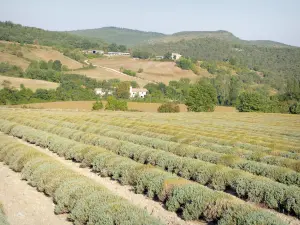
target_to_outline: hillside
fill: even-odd
[[[16,42],[30,44],[37,44],[48,46],[57,46],[69,48],[81,48],[85,49],[92,48],[99,48],[105,45],[104,41],[98,38],[97,39],[93,38],[80,37],[66,32],[49,31],[37,28],[24,26],[10,22],[0,22],[0,40]]]
[[[208,77],[211,75],[207,71],[203,69],[200,71],[200,75],[196,75],[191,71],[187,70],[183,70],[176,66],[174,62],[163,62],[146,60],[138,59],[134,59],[126,57],[117,57],[113,58],[94,59],[90,61],[94,64],[114,69],[119,71],[120,67],[122,67],[133,71],[137,71],[141,68],[144,71],[136,74],[137,77],[142,79],[149,83],[150,82],[161,82],[167,84],[172,80],[180,80],[180,78],[188,78],[192,81],[196,81],[201,77]]]
[[[65,56],[60,52],[50,47],[37,45],[29,45],[31,44],[22,45],[15,43],[3,41],[0,41],[0,62],[7,62],[14,65],[20,66],[23,70],[27,69],[27,68],[32,60],[40,61],[41,60],[47,61],[52,60],[60,60],[62,64],[67,66],[70,69],[77,69],[82,67],[82,64],[70,58]]]
[[[3,83],[4,81],[8,81],[12,84],[10,86],[16,89],[19,89],[21,84],[23,84],[25,87],[30,89],[34,91],[37,89],[55,89],[60,85],[57,83],[47,81],[39,80],[35,80],[29,79],[12,77],[4,76],[3,77],[0,73],[0,89],[3,88],[2,82]]]
[[[109,43],[115,43],[122,44],[130,46],[138,44],[150,39],[166,36],[164,34],[155,32],[148,32],[142,31],[123,28],[111,27],[103,27],[105,28],[93,29],[82,30],[70,31],[69,33],[78,35],[83,37],[96,38],[100,38]]]

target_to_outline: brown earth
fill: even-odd
[[[15,65],[20,67],[24,70],[29,66],[30,62],[22,58],[18,57],[15,55],[10,54],[5,52],[0,52],[0,62],[7,62],[12,65]]]
[[[21,174],[14,172],[1,162],[0,163],[0,200],[3,204],[4,210],[10,225],[69,225],[73,224],[66,220],[66,215],[62,215],[58,216],[54,214],[54,205],[51,198],[45,196],[43,193],[39,192],[34,188],[28,185],[25,181],[21,180]]]

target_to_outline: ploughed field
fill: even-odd
[[[13,109],[1,108],[0,113],[0,161],[4,162],[13,170],[22,174],[22,178],[38,190],[53,198],[56,214],[67,214],[69,220],[76,224],[200,224],[206,223],[215,224],[299,224],[300,210],[300,117],[295,115],[244,113],[191,113],[169,114],[123,112],[84,112]],[[116,189],[108,188],[97,182],[95,177],[87,174],[99,175],[103,179],[109,178],[118,182]],[[71,160],[82,167],[74,170],[65,161]],[[120,196],[119,190],[124,187],[130,187],[127,195]],[[142,205],[135,200],[138,196],[145,199]],[[90,168],[84,174],[79,171],[84,168]]]

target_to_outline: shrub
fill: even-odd
[[[132,71],[128,69],[124,69],[122,72],[130,76],[136,77],[134,76],[136,76],[136,72]]]
[[[107,99],[107,103],[105,107],[106,110],[121,111],[127,111],[128,109],[127,102],[122,100],[118,100],[114,97],[113,96],[109,96]]]
[[[174,103],[165,103],[160,106],[159,107],[157,111],[161,113],[175,113],[180,112],[180,109],[178,105]]]
[[[142,73],[143,72],[143,68],[139,68],[137,72],[138,73]]]
[[[96,111],[97,110],[103,109],[103,105],[102,101],[97,101],[93,104],[92,109],[92,110]]]
[[[291,114],[300,114],[300,102],[296,102],[298,103],[294,103],[294,104],[290,106],[289,110]]]

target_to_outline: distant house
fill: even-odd
[[[132,86],[130,86],[130,98],[138,97],[143,98],[147,95],[148,91],[147,89],[141,88],[132,88]]]
[[[126,52],[109,52],[105,55],[110,56],[130,56],[130,53]]]
[[[103,89],[101,88],[97,88],[94,90],[96,95],[104,96],[105,95],[111,95],[114,93],[112,91]]]
[[[177,60],[178,60],[183,56],[177,53],[172,53],[171,58],[172,56],[172,59],[176,61]]]

